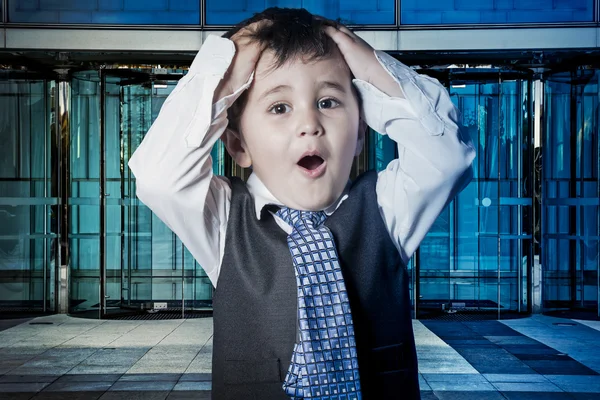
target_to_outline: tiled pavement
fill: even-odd
[[[0,399],[184,399],[209,399],[212,343],[212,318],[180,320],[136,321],[91,320],[55,315],[20,321],[1,321],[0,326]],[[537,315],[525,319],[498,321],[451,322],[445,321],[414,321],[422,394],[422,399],[525,400],[600,399],[600,321],[577,321]]]

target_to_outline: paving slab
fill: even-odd
[[[212,364],[212,318],[163,321],[96,321],[63,316],[47,316],[22,322],[0,332],[0,399],[65,399],[206,399],[210,398]],[[522,320],[500,321],[413,321],[419,366],[419,379],[423,400],[539,400],[583,400],[600,399],[600,330],[600,325],[575,322],[572,326],[570,320],[541,316],[534,316]]]

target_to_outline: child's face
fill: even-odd
[[[239,123],[246,160],[243,164],[252,164],[253,170],[274,196],[286,206],[303,210],[321,210],[331,205],[341,194],[348,180],[354,156],[361,151],[364,128],[359,135],[359,109],[358,100],[352,86],[350,70],[336,47],[333,56],[305,63],[300,59],[290,61],[275,70],[272,66],[275,60],[272,52],[264,52],[256,67],[254,81],[249,90],[247,101]]]

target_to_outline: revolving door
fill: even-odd
[[[56,267],[59,263],[58,246],[58,205],[57,146],[60,139],[52,127],[55,117],[52,95],[55,89],[55,84],[50,77],[35,73],[10,70],[0,70],[0,313],[19,313],[26,312],[43,313],[56,312]]]
[[[180,241],[135,195],[135,179],[126,164],[156,117],[163,103],[176,85],[183,72],[161,76],[142,71],[124,70],[101,70],[75,73],[72,82],[70,156],[69,238],[70,254],[70,291],[71,313],[84,313],[103,318],[129,311],[146,311],[165,309],[184,315],[185,310],[208,310],[212,304],[212,285],[201,267],[193,258]],[[217,146],[212,153],[217,171],[222,164],[223,149]]]
[[[526,313],[530,311],[530,271],[533,260],[532,239],[533,153],[532,130],[532,80],[529,71],[521,71],[481,68],[438,71],[424,71],[446,83],[451,98],[460,111],[463,126],[478,152],[473,164],[474,178],[462,192],[442,212],[411,261],[415,291],[415,309],[417,318],[435,318],[458,312],[476,314],[486,313],[499,319],[506,313]]]
[[[543,210],[542,221],[542,245],[545,250],[541,255],[545,271],[544,280],[543,305],[546,310],[579,310],[583,313],[593,313],[600,318],[600,69],[589,67],[570,71],[547,73],[544,97],[545,121],[542,146],[543,150],[542,193]]]

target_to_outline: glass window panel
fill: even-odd
[[[397,158],[397,147],[395,142],[386,135],[382,135],[369,128],[367,144],[368,142],[368,148],[364,150],[368,152],[369,169],[375,169],[378,171],[384,170],[391,161]]]
[[[495,78],[478,80],[479,71],[473,70],[457,79],[457,84],[450,87],[451,98],[460,111],[465,132],[469,134],[477,151],[474,167],[474,178],[458,196],[438,217],[419,249],[418,260],[421,283],[425,277],[426,286],[421,285],[422,307],[431,308],[433,300],[432,293],[440,295],[447,290],[445,297],[435,299],[459,311],[466,306],[481,311],[526,311],[526,301],[519,291],[523,281],[527,283],[527,271],[530,264],[528,237],[523,228],[526,204],[532,193],[530,189],[519,191],[519,187],[527,189],[532,182],[524,168],[523,159],[527,157],[528,150],[521,147],[521,143],[527,143],[529,132],[526,128],[527,92],[527,78],[502,81],[501,74]]]
[[[474,24],[507,23],[541,23],[564,22],[594,22],[594,0],[522,0],[518,1],[508,0],[432,0],[428,1],[412,0],[401,0],[401,24]]]
[[[56,242],[56,206],[58,199],[52,195],[57,183],[52,181],[52,136],[47,123],[53,116],[50,107],[50,97],[51,85],[42,80],[5,78],[0,70],[0,148],[0,306],[4,308],[27,309],[41,311],[52,303],[50,293],[53,289],[53,272],[55,265],[53,246]]]
[[[192,24],[196,25],[200,23],[200,0],[179,0],[175,1],[163,0],[9,0],[8,18],[9,22],[34,23],[120,24]]]
[[[598,275],[600,271],[599,246],[600,229],[599,218],[599,202],[598,159],[600,155],[600,145],[598,139],[598,115],[600,94],[598,70],[583,69],[572,73],[559,73],[549,76],[545,88],[545,120],[544,136],[543,157],[542,215],[543,219],[542,239],[544,278],[544,306],[548,308],[559,307],[574,307],[598,310]]]
[[[213,0],[206,0],[206,23],[210,25],[234,25],[269,7],[279,7],[304,8],[313,13],[334,19],[340,18],[344,23],[349,24],[390,25],[395,23],[395,0],[389,0],[233,0],[229,1]]]

